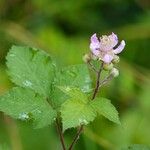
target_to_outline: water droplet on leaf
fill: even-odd
[[[70,87],[66,87],[65,91],[66,90],[68,92],[71,90]]]
[[[83,124],[86,125],[88,124],[88,121],[85,119],[81,119],[80,117],[79,122],[82,126]]]
[[[14,57],[15,55],[16,54],[11,54],[8,56]]]
[[[23,121],[28,120],[29,119],[29,115],[27,113],[23,112],[21,113],[20,113],[18,118]]]
[[[28,87],[31,87],[32,85],[33,84],[29,81],[27,80],[23,82],[24,85]]]

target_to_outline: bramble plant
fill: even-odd
[[[118,37],[113,32],[110,36],[105,35],[99,38],[98,39],[95,33],[91,38],[90,47],[91,51],[83,56],[83,59],[86,64],[75,65],[62,68],[58,69],[57,65],[51,56],[50,56],[45,52],[41,50],[33,48],[17,46],[13,46],[8,53],[6,59],[7,61],[8,73],[13,83],[17,85],[14,87],[4,95],[0,97],[0,110],[10,116],[16,119],[19,119],[23,121],[32,121],[34,128],[41,128],[49,125],[55,122],[60,139],[63,150],[72,150],[78,139],[83,130],[84,126],[88,124],[94,120],[97,116],[101,115],[105,117],[111,121],[115,123],[120,124],[118,113],[115,108],[107,98],[97,96],[100,88],[111,80],[119,75],[119,71],[115,68],[115,64],[119,62],[119,56],[116,56],[125,48],[125,42],[121,41],[120,45],[118,45]],[[64,132],[70,128],[78,128],[77,132],[70,145],[67,149],[66,147],[64,137]],[[91,68],[96,75],[96,83],[94,89],[92,86],[93,81],[90,76],[89,72],[88,67]],[[105,72],[105,76],[102,80],[102,73]]]

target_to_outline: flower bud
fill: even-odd
[[[83,57],[83,61],[86,63],[88,63],[91,59],[91,55],[89,54],[85,54]]]
[[[105,63],[103,67],[104,69],[104,70],[108,71],[113,69],[113,64],[112,63],[108,64]]]
[[[119,76],[119,70],[115,68],[113,68],[110,73],[113,77],[115,77]]]
[[[115,55],[112,61],[114,64],[115,64],[119,63],[120,59],[119,56]]]

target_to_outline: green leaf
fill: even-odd
[[[33,119],[33,121],[35,128],[40,128],[48,125],[52,123],[53,122],[55,117],[56,117],[56,113],[48,103],[45,98],[39,95],[40,94],[35,94],[35,92],[29,89],[19,88],[20,87],[15,87],[3,96],[0,97],[0,111],[1,111],[14,118],[24,120],[28,120]]]
[[[93,110],[100,115],[102,115],[111,121],[115,123],[120,124],[118,113],[116,109],[111,103],[111,101],[105,98],[101,98],[103,97],[99,98],[95,98],[91,103],[92,108],[93,106]]]
[[[51,89],[51,84],[54,78],[54,73],[55,65],[52,60],[50,56],[43,51],[42,50],[38,50],[34,48],[25,47],[13,46],[10,50],[6,58],[7,60],[8,72],[11,78],[12,82],[22,87],[24,87],[29,88],[42,95],[46,97],[47,97],[50,95]]]
[[[76,97],[76,99],[80,99],[84,101],[82,102],[87,102],[88,100],[86,95],[82,92],[81,91],[80,89],[76,88],[71,88],[68,86],[64,87],[62,86],[58,86],[59,89],[67,95],[72,98]]]
[[[72,96],[72,97],[63,103],[61,109],[61,114],[63,125],[63,130],[65,130],[72,127],[76,127],[81,125],[85,125],[89,123],[91,121],[93,121],[96,116],[96,114],[90,104],[89,106],[89,101],[85,94],[81,91],[79,93],[79,89],[76,89],[74,88],[68,91],[70,96]],[[63,89],[66,93],[65,88],[63,88]],[[72,93],[72,92],[74,92],[73,96]],[[71,95],[70,93],[71,91]]]
[[[90,92],[92,88],[92,83],[87,66],[83,64],[81,65],[75,65],[67,67],[58,72],[57,71],[56,77],[54,82],[53,93],[51,99],[52,99],[54,104],[56,107],[60,107],[61,105],[67,98],[66,94],[61,91],[56,87],[59,86],[66,86],[79,88],[81,90],[85,93]]]

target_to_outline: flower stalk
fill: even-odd
[[[83,61],[96,73],[96,82],[92,97],[91,96],[91,100],[94,100],[101,87],[107,83],[115,77],[116,77],[119,75],[119,71],[115,68],[114,67],[115,64],[119,62],[119,57],[117,54],[121,53],[125,46],[125,42],[123,39],[117,47],[118,42],[118,38],[116,34],[112,33],[111,35],[103,35],[103,36],[99,38],[94,33],[91,37],[90,48],[91,52],[89,54],[85,54],[83,57]],[[69,147],[68,150],[73,150],[74,145],[76,144],[83,130],[84,126],[85,125],[81,124],[78,130]],[[59,122],[60,121],[56,120],[56,123],[62,146],[63,150],[66,150],[66,147],[65,147],[63,134],[59,124]],[[101,61],[99,69],[98,69],[93,65],[91,60],[98,61],[96,62]],[[101,74],[103,70],[108,71],[108,76],[106,76],[102,81],[101,78]]]
[[[123,39],[120,43],[117,48],[115,48],[118,43],[118,38],[116,34],[112,33],[112,34],[108,36],[106,35],[101,36],[103,37],[97,38],[96,34],[93,34],[91,37],[91,41],[90,45],[91,53],[89,54],[85,54],[83,58],[83,61],[88,64],[91,69],[97,74],[96,85],[91,100],[94,100],[101,86],[107,83],[115,77],[119,76],[119,72],[116,68],[112,67],[115,66],[113,65],[119,62],[119,56],[116,55],[120,53],[121,53],[125,46],[125,42]],[[72,150],[78,139],[83,130],[84,125],[81,125],[70,146],[68,150]],[[93,64],[91,62],[92,59],[97,61],[101,61],[101,64],[99,70],[97,70]],[[109,71],[109,75],[101,81],[100,82],[101,74],[103,70]]]
[[[91,99],[91,100],[95,100],[94,99],[96,96],[99,90],[100,83],[100,79],[103,68],[104,63],[101,63],[99,70],[97,74],[96,86],[94,90],[93,95]],[[68,150],[72,150],[74,145],[75,145],[78,139],[78,138],[82,132],[83,131],[83,127],[85,126],[81,125],[79,129],[72,142]]]

